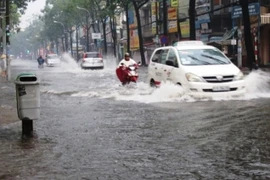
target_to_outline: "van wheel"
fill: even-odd
[[[156,87],[156,86],[155,82],[152,78],[150,82],[150,87]]]
[[[180,82],[179,82],[177,83],[175,84],[181,86],[182,86]]]

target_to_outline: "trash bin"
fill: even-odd
[[[19,75],[18,75],[15,81],[16,87],[16,94],[17,108],[18,118],[22,120],[36,120],[40,118],[40,90],[39,83],[38,79],[35,74],[29,73],[24,73]]]

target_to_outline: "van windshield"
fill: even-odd
[[[185,50],[178,50],[179,55],[182,65],[192,66],[199,65],[217,65],[230,64],[231,62],[227,57],[222,54],[220,50],[216,49],[187,49]]]

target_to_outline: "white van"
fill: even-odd
[[[222,95],[237,96],[245,94],[245,83],[243,79],[244,77],[240,69],[233,64],[220,50],[212,46],[209,46],[200,41],[182,41],[177,43],[173,46],[168,46],[157,48],[151,56],[148,68],[148,81],[151,86],[158,86],[163,82],[170,81],[175,84],[181,85],[187,93],[196,96],[207,96]]]

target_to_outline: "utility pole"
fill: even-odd
[[[127,40],[127,52],[130,53],[131,53],[130,50],[130,35],[129,20],[129,12],[128,14],[129,7],[127,2],[125,6],[126,20],[126,26]]]
[[[7,71],[7,75],[6,77],[8,82],[10,79],[10,67],[9,56],[10,40],[10,4],[9,0],[6,0],[6,17],[5,15],[6,21],[6,55]]]
[[[196,36],[195,21],[195,15],[196,11],[195,10],[196,0],[190,0],[189,3],[189,11],[190,27],[190,40],[196,40]]]
[[[167,0],[163,0],[163,35],[167,36],[168,34],[168,21],[166,20],[168,20],[167,16],[168,18],[168,13]]]

